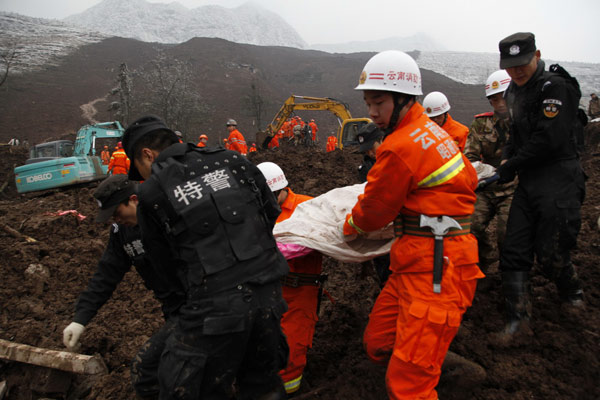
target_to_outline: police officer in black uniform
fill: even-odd
[[[532,33],[517,33],[504,38],[499,44],[501,57],[500,68],[505,69],[513,80],[505,94],[512,121],[509,139],[503,151],[503,162],[498,169],[500,183],[511,182],[518,173],[519,183],[515,192],[508,219],[505,243],[501,253],[500,265],[508,322],[504,330],[495,336],[501,344],[509,344],[517,334],[530,334],[529,322],[530,310],[528,275],[534,261],[534,253],[545,275],[554,281],[563,300],[570,306],[583,307],[583,293],[582,286],[571,261],[570,252],[575,247],[581,221],[580,210],[585,194],[584,174],[581,167],[576,148],[577,111],[581,94],[577,81],[558,65],[553,65],[546,72]]]
[[[142,347],[131,363],[131,375],[134,388],[139,398],[148,399],[158,398],[159,389],[157,373],[160,356],[165,346],[166,339],[174,327],[177,311],[184,301],[184,293],[177,281],[169,281],[158,275],[142,244],[140,232],[136,219],[137,199],[135,192],[137,184],[128,180],[127,175],[113,175],[105,179],[93,193],[100,206],[97,222],[106,223],[112,216],[118,223],[112,224],[108,244],[88,285],[87,289],[81,293],[77,302],[73,322],[63,331],[63,340],[66,347],[74,351],[78,346],[80,337],[88,323],[110,297],[132,264],[148,289],[152,290],[161,304],[165,323]]]
[[[280,209],[260,170],[237,152],[213,147],[198,148],[192,144],[179,143],[176,136],[157,116],[147,116],[137,120],[126,129],[123,139],[124,148],[133,165],[130,170],[130,179],[146,181],[140,185],[138,216],[145,246],[164,268],[165,273],[176,275],[186,288],[186,302],[181,308],[177,326],[169,339],[159,367],[160,399],[284,399],[286,395],[278,371],[286,365],[288,350],[280,325],[280,317],[287,308],[281,294],[281,280],[288,272],[287,262],[277,249],[272,230]]]

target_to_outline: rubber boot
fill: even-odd
[[[502,273],[502,287],[505,303],[505,308],[507,319],[507,323],[502,331],[494,334],[493,343],[499,346],[507,346],[511,344],[516,344],[521,338],[533,335],[529,323],[531,311],[531,305],[529,297],[529,291],[528,272],[518,271],[508,271]]]
[[[562,308],[568,311],[573,310],[573,311],[585,308],[583,289],[581,281],[579,278],[573,265],[570,263],[564,267],[556,281],[557,287],[562,300],[564,303]]]

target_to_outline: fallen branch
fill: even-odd
[[[4,224],[0,224],[0,228],[6,232],[17,238],[26,240],[27,242],[32,243],[37,242],[37,240],[33,238],[26,235],[22,234],[16,230]]]
[[[26,363],[75,373],[91,375],[108,372],[107,368],[100,356],[93,356],[41,348],[28,345],[11,342],[6,340],[0,339],[0,359],[4,359],[14,361]]]
[[[8,181],[5,181],[2,185],[1,187],[0,185],[0,193],[2,193],[8,185]]]

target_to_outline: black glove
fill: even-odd
[[[497,168],[496,172],[499,176],[499,179],[497,181],[498,184],[503,184],[511,182],[515,179],[516,175],[516,170],[514,167],[514,163],[509,159],[508,161],[501,165]]]

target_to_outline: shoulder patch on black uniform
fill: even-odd
[[[113,229],[113,233],[116,233],[114,234],[118,233],[119,229],[119,225],[117,223],[113,223],[112,225]]]
[[[544,115],[548,118],[552,118],[556,117],[559,113],[563,102],[557,99],[544,99],[542,103],[543,111]]]

